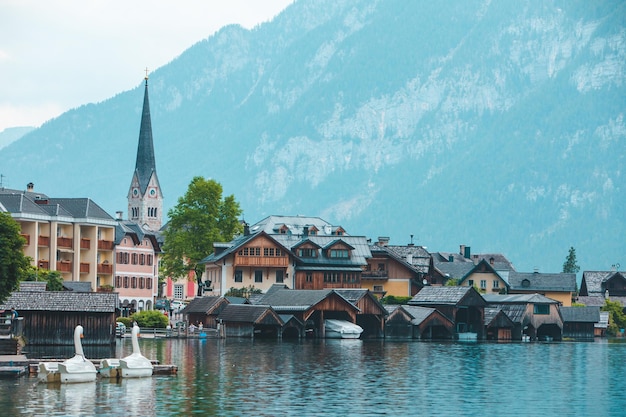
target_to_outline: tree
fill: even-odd
[[[194,177],[191,182],[185,195],[178,199],[178,204],[168,212],[169,221],[164,230],[164,242],[161,266],[164,273],[168,276],[177,277],[186,276],[190,279],[195,278],[198,284],[198,295],[202,295],[202,276],[205,266],[199,262],[213,252],[213,242],[231,241],[234,236],[242,231],[242,226],[239,220],[242,210],[232,194],[222,199],[222,186],[214,180],[206,180],[202,177]]]
[[[0,302],[4,302],[12,292],[18,289],[20,280],[24,278],[30,265],[29,258],[24,255],[23,251],[23,247],[26,242],[20,233],[20,226],[16,221],[12,219],[9,213],[0,213]]]
[[[62,275],[57,271],[50,271],[46,269],[38,268],[31,265],[27,270],[26,274],[25,281],[46,281],[46,291],[63,291],[63,282]]]
[[[567,257],[563,265],[563,273],[573,273],[575,274],[579,272],[580,268],[577,264],[575,248],[574,247],[570,247],[568,256]]]

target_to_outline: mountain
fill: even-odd
[[[355,234],[390,237],[393,245],[414,242],[435,251],[456,251],[459,244],[471,245],[472,251],[504,253],[520,271],[559,272],[572,245],[583,270],[606,270],[625,256],[624,175],[626,128],[626,4],[620,1],[479,1],[321,0],[313,2],[296,1],[272,21],[250,30],[228,25],[150,75],[149,90],[157,167],[167,207],[174,206],[194,175],[215,178],[242,204],[246,220],[254,222],[270,214],[302,214],[319,216]],[[104,101],[71,110],[0,151],[0,171],[15,184],[33,182],[38,191],[61,197],[91,197],[111,213],[127,209],[126,197],[134,167],[144,83],[138,78],[138,87]]]
[[[36,128],[32,127],[13,127],[11,128],[6,128],[0,132],[0,149],[1,149],[7,146],[11,143],[19,139]]]

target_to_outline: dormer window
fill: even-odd
[[[302,258],[316,258],[318,253],[316,249],[308,248],[302,248],[298,249],[298,256]]]
[[[522,287],[526,288],[530,287],[530,281],[527,279],[523,279],[521,283]]]
[[[336,259],[349,259],[349,251],[346,249],[330,249],[328,252],[328,256],[331,258]]]

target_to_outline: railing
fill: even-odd
[[[57,271],[64,272],[71,272],[72,270],[72,262],[70,261],[58,261],[57,264]]]
[[[82,238],[81,237],[80,244],[80,248],[83,249],[90,249],[90,239]]]
[[[289,264],[289,257],[277,257],[249,256],[241,256],[237,255],[235,259],[234,266],[264,266],[283,267],[287,267]]]
[[[73,243],[73,239],[72,238],[62,237],[58,237],[57,240],[57,245],[60,247],[68,248],[72,248]]]
[[[205,328],[200,331],[197,327],[192,331],[187,327],[181,326],[177,326],[171,329],[161,328],[140,328],[140,337],[149,338],[164,338],[168,337],[181,338],[190,338],[205,337],[217,337],[217,329],[211,328]],[[126,337],[130,337],[132,327],[127,327],[124,334],[117,336]]]
[[[386,271],[362,271],[362,279],[387,279],[388,277],[388,272]]]
[[[89,273],[90,271],[90,264],[88,263],[80,263],[80,273]]]
[[[98,249],[101,250],[113,250],[114,246],[114,242],[113,241],[105,240],[98,240]]]
[[[112,264],[106,263],[102,263],[97,265],[97,272],[103,274],[112,274],[112,270],[113,268]]]
[[[30,235],[28,234],[21,234],[21,235],[26,241],[25,245],[30,245]]]
[[[40,236],[42,235],[38,236],[38,246],[49,246],[50,241],[50,237],[48,236]]]
[[[45,260],[39,260],[38,263],[38,267],[41,269],[49,269],[49,261]]]

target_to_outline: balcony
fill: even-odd
[[[105,240],[98,240],[98,249],[101,250],[113,250],[114,246],[114,242],[113,241]]]
[[[102,274],[112,274],[112,270],[113,268],[112,264],[108,263],[102,263],[97,265],[97,273]]]
[[[39,260],[38,262],[38,266],[40,269],[44,269],[49,270],[49,261],[47,260]]]
[[[57,271],[64,272],[71,272],[72,270],[72,262],[70,261],[58,261],[57,264]]]
[[[68,248],[72,248],[73,243],[73,239],[72,238],[62,237],[58,237],[57,240],[57,246],[59,247]]]
[[[90,249],[90,239],[82,238],[80,240],[80,249]]]
[[[22,233],[21,235],[26,241],[25,246],[31,245],[30,244],[30,236],[31,235],[27,234]]]
[[[289,258],[285,256],[286,257],[274,257],[252,256],[242,256],[236,255],[234,265],[237,266],[251,266],[274,267],[289,267]]]
[[[38,246],[40,246],[49,247],[50,239],[50,237],[48,236],[40,236],[42,235],[38,236]]]
[[[80,273],[89,273],[90,269],[90,264],[88,263],[80,263]]]
[[[362,271],[361,278],[363,279],[380,280],[384,280],[388,279],[388,272],[386,271]]]

